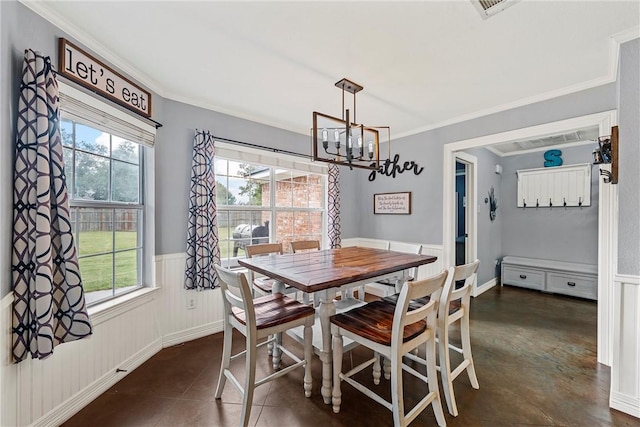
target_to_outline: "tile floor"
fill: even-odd
[[[640,426],[640,420],[608,408],[610,369],[596,362],[596,338],[597,306],[594,302],[547,294],[506,286],[492,289],[472,301],[471,324],[473,353],[480,389],[473,390],[465,373],[456,380],[455,389],[460,415],[454,418],[448,415],[443,397],[443,405],[448,426],[585,426]],[[221,333],[162,350],[65,423],[65,427],[88,426],[234,426],[239,422],[241,403],[235,390],[228,382],[221,400],[213,399],[221,357],[222,337]],[[325,405],[320,394],[321,364],[316,358],[313,365],[314,385],[312,398],[304,398],[301,369],[256,389],[250,425],[263,426],[392,426],[392,413],[347,385],[343,386],[342,411],[334,415],[329,404]],[[411,426],[437,426],[432,410],[427,408]],[[369,354],[363,349],[345,355],[345,366],[365,359]],[[405,384],[405,401],[415,404],[414,383],[408,380]],[[257,376],[270,370],[268,357],[263,347],[264,357],[260,359]],[[388,397],[388,381],[383,380],[378,388]],[[239,334],[233,342],[239,350],[244,344]],[[243,369],[243,359],[231,365]],[[294,350],[302,349],[292,343]]]

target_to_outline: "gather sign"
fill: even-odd
[[[397,153],[393,159],[388,159],[376,169],[373,169],[369,175],[368,180],[373,182],[378,174],[395,178],[397,175],[411,170],[415,175],[419,175],[424,169],[424,167],[420,167],[415,161],[406,161],[401,164],[399,155]],[[372,163],[370,167],[375,167],[377,163]]]
[[[151,94],[140,86],[134,83],[64,38],[59,38],[59,62],[58,73],[81,85],[86,87],[137,113],[149,118],[151,117]]]

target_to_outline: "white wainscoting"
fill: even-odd
[[[156,256],[156,283],[163,291],[163,300],[161,317],[163,328],[163,347],[167,347],[222,331],[223,327],[222,319],[223,305],[219,289],[202,291],[188,290],[184,289],[184,278],[186,258],[185,252],[175,254]],[[195,308],[187,309],[190,299],[195,303]]]
[[[141,296],[129,297],[125,303],[114,305],[108,309],[91,315],[94,331],[90,338],[57,346],[52,356],[44,360],[28,359],[18,364],[11,363],[11,313],[12,293],[0,300],[0,347],[3,351],[0,368],[0,426],[55,426],[61,424],[163,348],[217,332],[222,331],[222,304],[219,290],[197,292],[184,290],[185,253],[158,256],[155,260],[156,289],[143,291]],[[196,308],[186,309],[189,298],[194,300]],[[126,371],[116,373],[116,369],[122,369]]]
[[[614,301],[613,306],[617,308],[613,318],[613,359],[611,365],[610,407],[627,413],[640,418],[640,276],[623,275],[618,274],[614,275]]]
[[[11,363],[11,294],[4,298],[2,304],[2,347],[4,351],[2,363],[2,412],[0,424],[10,426],[17,425],[54,426],[62,423],[125,376],[126,372],[115,373],[118,368],[130,372],[162,348],[160,327],[157,315],[159,308],[159,292],[148,292],[136,299],[135,305],[128,302],[130,309],[115,316],[96,316],[97,320],[93,320],[93,335],[89,338],[57,346],[53,355],[44,360],[27,359],[18,364]]]

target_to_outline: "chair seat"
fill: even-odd
[[[276,293],[253,299],[256,318],[256,325],[257,329],[264,329],[294,321],[307,316],[313,316],[315,312],[314,308],[301,303],[280,293]],[[245,312],[241,309],[236,307],[232,307],[232,315],[240,322],[246,325]]]
[[[409,311],[414,310],[427,304],[430,300],[429,296],[415,300],[411,300],[409,304]],[[461,300],[457,299],[450,302],[449,311],[449,315],[453,314],[460,310],[461,306]],[[396,294],[382,298],[381,300],[392,304],[396,304],[399,296],[399,294]]]
[[[335,315],[330,318],[331,323],[336,325],[343,329],[371,340],[376,343],[389,346],[391,343],[391,337],[395,307],[394,305],[384,301],[380,300],[368,303],[364,306],[339,314]],[[414,338],[426,330],[426,322],[420,321],[405,327],[403,341],[408,341]]]

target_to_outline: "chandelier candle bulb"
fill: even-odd
[[[336,129],[334,132],[334,135],[335,145],[338,150],[340,147],[340,134],[339,130]]]

